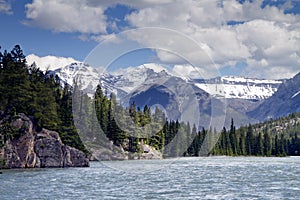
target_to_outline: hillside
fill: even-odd
[[[267,99],[260,105],[255,109],[252,111],[248,113],[251,117],[261,120],[269,119],[273,118],[274,119],[280,117],[285,116],[291,113],[300,111],[300,73],[297,74],[297,75],[281,84],[276,92],[271,97]]]
[[[293,113],[288,116],[279,118],[275,120],[270,120],[260,123],[252,125],[244,126],[236,130],[233,124],[233,122],[230,130],[223,129],[223,130],[215,147],[211,153],[214,155],[240,155],[263,156],[300,156],[300,113]]]

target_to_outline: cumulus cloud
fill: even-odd
[[[38,66],[37,67],[43,71],[50,70],[54,70],[58,68],[63,67],[72,63],[79,62],[80,62],[70,57],[66,58],[64,57],[48,56],[40,57],[34,54],[31,54],[27,56],[26,57],[27,64],[30,66],[34,63]]]
[[[105,15],[104,12],[108,7],[112,7],[118,4],[122,4],[134,8],[143,8],[155,4],[165,4],[170,2],[173,0],[168,0],[152,1],[148,0],[134,1],[128,1],[122,0],[120,1],[112,0],[109,1],[105,0],[38,0],[33,0],[33,2],[26,4],[26,15],[27,19],[24,23],[28,25],[37,26],[42,28],[51,30],[57,32],[76,32],[84,34],[92,34],[92,38],[98,41],[100,37],[93,34],[106,34],[106,30],[109,25],[111,29],[112,28],[117,29],[114,23],[109,24]],[[5,0],[1,0],[0,5],[1,6],[1,2],[5,2]]]
[[[212,61],[210,55],[210,49],[204,44],[198,41],[196,41],[188,35],[182,33],[174,30],[170,29],[155,27],[150,27],[146,28],[134,29],[123,34],[127,36],[127,39],[137,41],[142,46],[140,47],[150,48],[156,51],[158,56],[162,62],[172,64],[176,64],[184,62],[192,63],[190,64],[194,65],[202,65],[204,66],[212,64]]]
[[[177,76],[185,78],[186,77],[194,79],[195,78],[200,78],[215,77],[216,75],[217,74],[212,71],[214,70],[209,71],[203,70],[203,68],[196,67],[188,64],[184,64],[186,65],[174,65],[173,70],[172,68],[172,73]]]
[[[263,0],[246,1],[242,3],[235,0],[205,0],[201,1],[191,0],[182,1],[176,0],[143,0],[137,1],[115,0],[106,1],[102,0],[34,0],[26,5],[26,24],[43,28],[58,32],[78,32],[81,39],[100,42],[113,36],[117,42],[119,29],[116,22],[107,19],[105,12],[107,8],[120,4],[133,8],[133,12],[127,14],[125,20],[128,26],[124,29],[150,27],[156,27],[156,29],[145,29],[144,31],[128,32],[127,39],[137,42],[143,46],[151,47],[156,51],[158,59],[165,63],[179,64],[183,67],[186,61],[205,69],[206,71],[213,67],[221,68],[230,66],[234,66],[238,63],[244,63],[248,65],[243,72],[245,76],[250,75],[268,78],[288,78],[299,72],[300,56],[300,15],[286,13],[284,9],[291,8],[293,4],[289,1],[279,6],[266,5],[262,7]],[[109,27],[113,32],[106,33]]]
[[[0,13],[11,14],[13,14],[11,6],[11,2],[8,0],[0,0]]]
[[[26,5],[26,16],[28,20],[24,22],[29,25],[36,26],[55,31],[56,32],[75,32],[91,34],[101,34],[106,33],[106,18],[104,14],[104,9],[101,7],[93,7],[88,5],[88,0],[33,0],[33,2]]]
[[[99,7],[110,7],[119,4],[125,5],[133,8],[140,9],[155,5],[160,5],[167,4],[175,2],[174,0],[140,0],[136,1],[120,0],[89,0],[88,3],[89,5]]]
[[[144,27],[151,26],[168,28],[176,30],[186,35],[202,46],[205,51],[212,59],[215,65],[220,68],[230,65],[233,66],[240,62],[245,62],[249,65],[244,72],[244,75],[254,75],[267,78],[286,78],[290,77],[299,71],[295,66],[299,66],[300,44],[300,31],[299,27],[300,15],[286,14],[283,9],[291,4],[286,4],[280,7],[266,5],[262,7],[262,0],[252,2],[248,1],[242,4],[234,0],[222,1],[199,1],[187,0],[184,4],[176,1],[171,4],[167,4],[140,9],[127,16],[127,19],[132,26],[137,27]],[[150,33],[155,38],[155,42],[163,45],[172,42],[171,37],[162,37],[158,34],[154,36]],[[144,34],[139,36],[135,35],[135,39],[141,43],[148,44],[151,37]],[[188,48],[187,44],[178,40],[177,45],[182,51],[190,51],[190,55],[195,53]],[[200,65],[208,65],[207,60],[203,60],[201,56],[194,55],[193,57],[197,58]],[[160,59],[165,62],[169,59],[170,62],[175,61],[171,56],[165,56],[158,54]],[[228,25],[229,21],[233,25]],[[269,73],[277,71],[279,73]]]

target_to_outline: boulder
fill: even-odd
[[[108,146],[109,147],[99,146],[90,149],[91,153],[92,153],[91,158],[91,160],[96,161],[101,161],[122,160],[130,160],[149,159],[163,159],[163,156],[161,152],[156,150],[155,148],[150,146],[151,145],[144,144],[143,140],[142,139],[139,143],[141,151],[137,152],[132,152],[128,151],[129,147],[129,140],[125,140],[122,144],[113,144],[111,141]]]
[[[11,125],[16,128],[16,130],[20,132],[20,137],[12,139],[7,140],[4,147],[0,148],[0,155],[5,162],[3,167],[8,168],[29,168],[58,167],[85,167],[89,166],[89,161],[85,154],[81,151],[66,145],[62,143],[59,135],[57,132],[44,129],[38,132],[34,129],[34,125],[32,121],[27,117],[23,114],[20,114],[12,121]]]
[[[112,147],[110,148],[103,147],[101,146],[96,147],[98,148],[91,149],[92,155],[92,159],[96,161],[103,161],[120,160],[127,160],[129,159],[128,154],[128,152],[125,152],[121,145],[119,146],[112,145]]]
[[[89,160],[83,152],[76,149],[72,147],[68,146],[65,145],[64,148],[63,153],[64,151],[64,158],[63,167],[76,167],[80,166],[81,167],[85,167],[89,166]]]
[[[140,159],[161,159],[163,158],[162,153],[158,151],[154,148],[146,144],[141,144],[142,149],[143,153],[141,154]]]

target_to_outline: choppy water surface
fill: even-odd
[[[207,158],[183,158],[171,160],[133,161],[99,162],[93,162],[89,168],[47,169],[21,170],[2,170],[3,174],[0,174],[0,200],[31,199],[148,199],[296,199],[300,199],[300,157],[274,158],[238,157],[209,157]]]

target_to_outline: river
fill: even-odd
[[[188,158],[157,160],[146,160],[103,162],[92,162],[90,168],[41,169],[3,170],[0,176],[0,200],[33,199],[62,199],[66,200],[85,199],[157,199],[273,199],[300,199],[300,157],[269,158],[257,157],[195,157]]]

